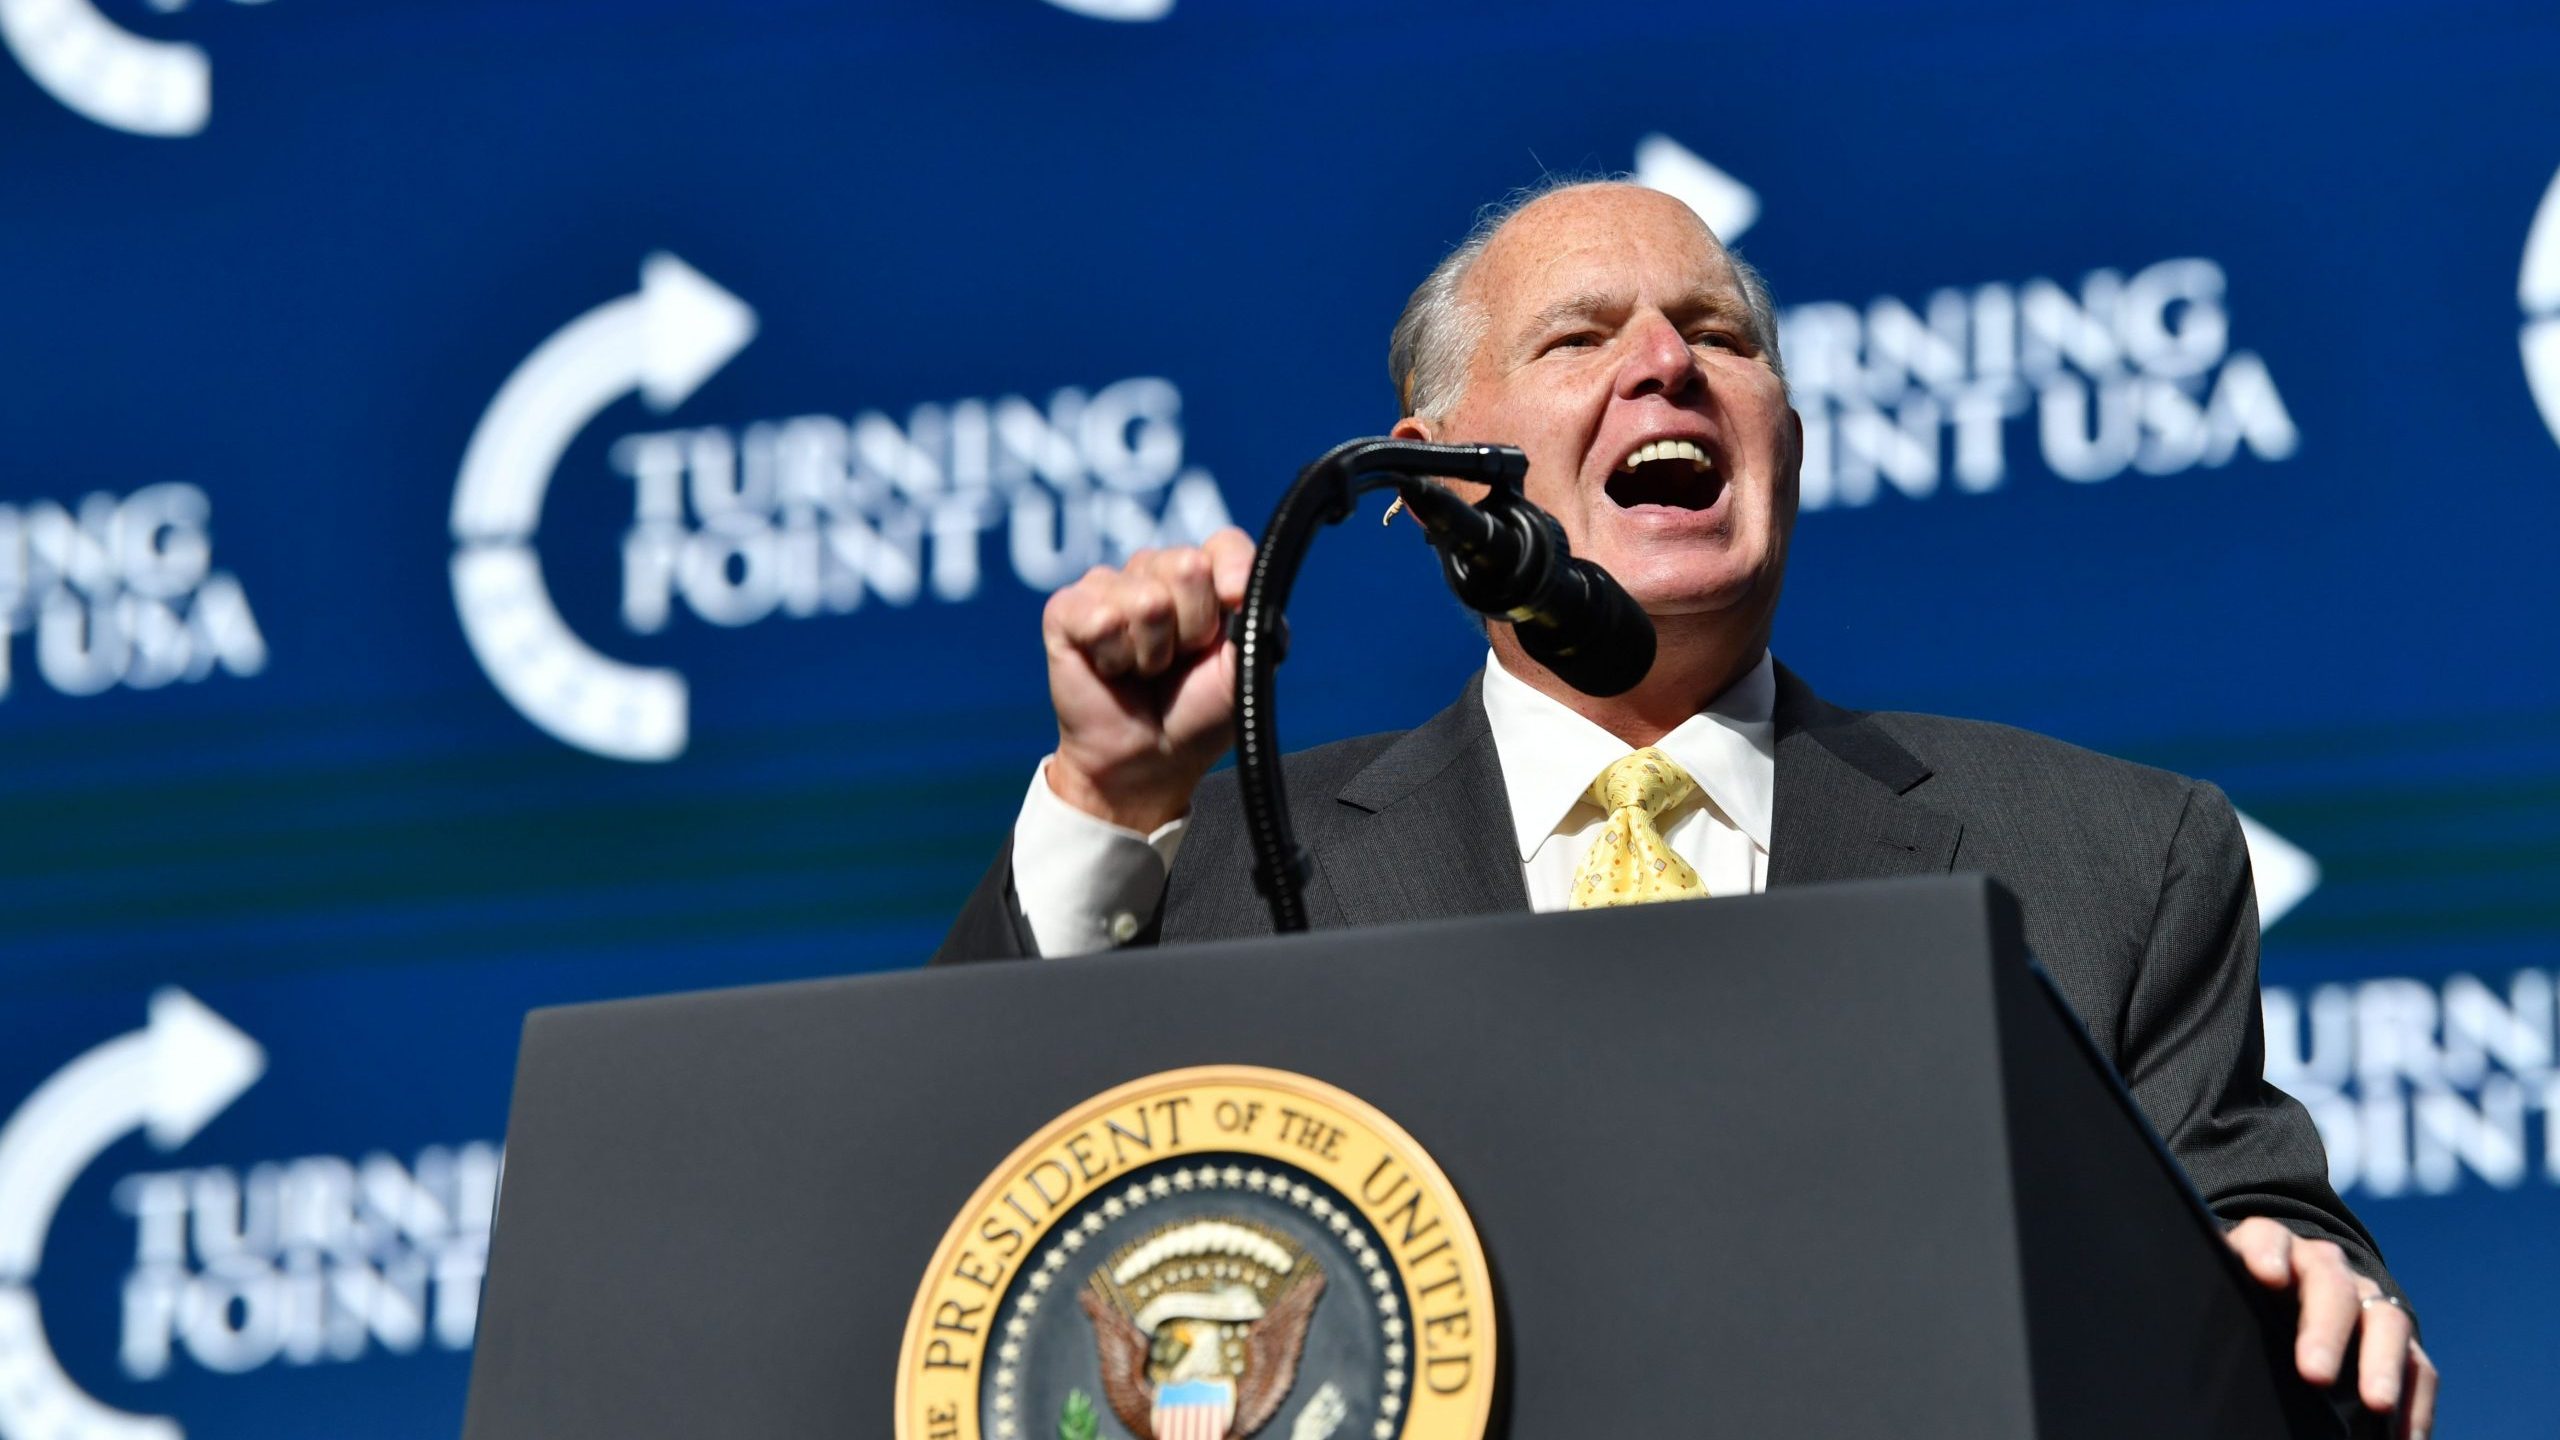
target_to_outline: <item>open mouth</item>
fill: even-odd
[[[1660,440],[1640,447],[1625,458],[1606,483],[1606,494],[1621,508],[1651,505],[1701,511],[1712,506],[1721,494],[1725,481],[1701,446],[1689,440]]]

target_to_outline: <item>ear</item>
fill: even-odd
[[[1408,415],[1399,421],[1389,433],[1392,438],[1430,443],[1438,438],[1438,427],[1430,420],[1417,416]],[[1418,519],[1399,497],[1392,502],[1382,518],[1382,523],[1391,523],[1399,512],[1419,526]]]
[[[1784,489],[1786,509],[1782,519],[1791,524],[1800,503],[1801,471],[1804,449],[1804,428],[1800,412],[1791,405],[1785,412],[1789,443],[1786,482]]]

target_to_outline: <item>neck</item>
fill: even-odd
[[[1523,652],[1510,625],[1495,624],[1489,637],[1500,663],[1514,676],[1580,714],[1635,749],[1651,745],[1700,712],[1750,671],[1766,651],[1771,626],[1765,621],[1738,634],[1730,624],[1730,615],[1656,616],[1657,657],[1642,683],[1626,693],[1602,699],[1576,690]]]

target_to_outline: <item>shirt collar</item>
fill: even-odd
[[[1594,777],[1630,750],[1623,740],[1509,672],[1489,653],[1482,693],[1510,804],[1520,856],[1525,863],[1552,834],[1565,827]],[[1765,650],[1756,665],[1706,707],[1656,743],[1692,776],[1705,798],[1765,853],[1769,848],[1775,779],[1774,728],[1775,678],[1772,658]]]

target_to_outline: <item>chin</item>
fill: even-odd
[[[1750,609],[1755,598],[1763,591],[1762,577],[1756,572],[1739,573],[1722,566],[1703,573],[1693,564],[1667,563],[1611,572],[1649,615],[1660,617],[1713,614]]]

